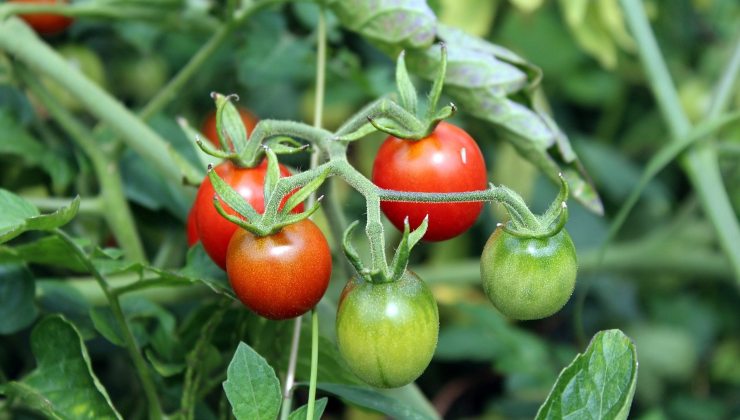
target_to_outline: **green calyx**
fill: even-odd
[[[561,182],[561,187],[558,195],[547,210],[543,214],[538,216],[533,214],[525,205],[518,205],[521,200],[519,196],[507,189],[512,195],[503,192],[506,197],[502,202],[511,217],[509,221],[505,223],[499,223],[498,226],[511,235],[521,238],[534,238],[539,239],[552,237],[561,231],[567,222],[568,216],[567,200],[569,193],[568,185],[563,176],[559,173],[559,178]]]
[[[359,139],[374,131],[381,131],[398,138],[410,140],[419,140],[430,135],[441,121],[450,117],[456,112],[455,104],[449,104],[437,110],[437,106],[441,94],[446,72],[446,49],[445,44],[441,42],[440,47],[442,59],[439,70],[428,96],[427,110],[422,115],[418,108],[418,94],[411,81],[405,62],[405,52],[401,52],[397,60],[396,73],[396,81],[398,92],[398,102],[385,98],[369,106],[363,111],[366,121],[340,128],[337,133],[340,140],[350,141]],[[349,131],[348,126],[355,129]]]
[[[251,135],[247,130],[237,108],[233,105],[232,100],[238,100],[238,95],[230,95],[226,96],[214,91],[211,95],[216,105],[216,125],[220,148],[213,147],[209,142],[204,142],[199,137],[196,141],[199,148],[205,153],[216,158],[230,160],[238,167],[255,167],[262,161],[264,154],[263,144],[277,154],[290,154],[305,151],[310,147],[306,144],[302,144],[291,137],[280,135],[272,135],[273,131],[270,126],[275,124],[269,121],[262,121],[258,123]],[[281,132],[285,130],[277,130]]]
[[[214,205],[218,213],[224,218],[257,236],[268,236],[277,232],[285,226],[296,223],[309,217],[319,209],[322,197],[318,198],[312,207],[305,211],[296,214],[291,212],[321,186],[330,173],[329,169],[325,170],[294,192],[286,191],[284,178],[280,179],[280,171],[276,154],[270,149],[265,146],[264,151],[268,161],[264,185],[265,212],[260,214],[242,197],[230,186],[220,178],[209,164],[208,176],[217,195],[214,199]],[[237,215],[227,212],[223,204],[227,204]]]
[[[428,225],[428,217],[425,218],[418,228],[411,232],[407,217],[404,223],[404,231],[400,242],[387,272],[375,267],[371,269],[366,268],[351,242],[351,237],[354,230],[359,223],[358,221],[354,221],[345,231],[343,237],[343,249],[346,256],[357,272],[360,277],[369,282],[378,283],[390,282],[399,280],[403,275],[407,267],[411,249],[418,243],[426,232]]]

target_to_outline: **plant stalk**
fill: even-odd
[[[682,165],[700,199],[704,212],[712,223],[719,239],[720,244],[728,257],[738,282],[740,282],[740,240],[740,226],[724,187],[715,149],[701,144],[690,149],[682,160]],[[629,26],[637,41],[638,51],[648,78],[649,84],[656,98],[660,110],[668,126],[673,141],[677,141],[686,136],[691,129],[691,125],[683,110],[671,77],[647,18],[642,2],[638,0],[620,0]],[[729,89],[734,83],[740,68],[740,58],[736,58],[740,47],[736,47],[734,55],[722,79],[730,81],[719,85],[721,89]],[[726,93],[716,92],[718,100],[713,103],[711,113],[718,113],[728,100],[720,98]]]

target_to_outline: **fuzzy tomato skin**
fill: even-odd
[[[381,188],[413,192],[436,192],[441,193],[483,190],[487,188],[487,174],[484,158],[476,142],[462,129],[443,121],[436,128],[431,135],[417,141],[402,140],[392,136],[388,137],[381,146],[374,161],[372,176],[372,181]],[[417,228],[422,222],[425,216],[429,213],[429,224],[424,239],[428,241],[441,241],[460,235],[474,224],[483,207],[483,202],[445,203],[418,203],[381,201],[381,209],[397,229],[403,230],[404,220],[408,214],[411,230]]]
[[[439,328],[439,320],[437,304],[428,286],[414,273],[406,271],[400,280],[383,283],[371,283],[359,278],[352,278],[344,288],[339,301],[336,324],[337,342],[341,354],[354,374],[367,383],[379,388],[395,388],[411,383],[421,375],[429,364],[436,348]]]
[[[505,315],[511,318],[521,320],[541,319],[552,315],[561,309],[568,301],[574,289],[577,273],[577,261],[575,248],[569,235],[564,229],[552,237],[541,239],[524,239],[513,236],[499,227],[494,232],[486,243],[481,258],[481,276],[485,292],[496,308]]]
[[[220,146],[216,121],[216,111],[212,111],[206,116],[202,126],[201,131],[212,144],[218,147]],[[258,121],[258,118],[248,110],[242,107],[236,107],[248,133],[251,133],[254,129]]]
[[[227,250],[231,237],[238,227],[221,216],[214,206],[213,199],[216,193],[207,175],[198,191],[194,205],[195,219],[197,234],[207,253],[215,263],[223,269],[226,269],[226,260]],[[223,180],[234,189],[259,213],[264,212],[264,182],[268,163],[264,161],[254,168],[241,168],[228,161],[217,165],[214,169]],[[280,164],[280,172],[282,177],[289,176],[291,172],[284,166]],[[223,200],[222,204],[227,212],[231,214],[236,214]],[[304,209],[302,203],[292,210],[296,214]]]
[[[317,304],[326,291],[331,274],[332,266],[331,252],[322,231],[311,220],[306,219],[285,227],[273,235],[258,237],[243,229],[238,229],[234,234],[228,246],[226,262],[226,271],[233,290],[244,305],[263,317],[275,320],[292,318],[307,312]]]
[[[18,15],[24,20],[39,34],[44,35],[53,35],[62,32],[73,23],[73,19],[63,15],[42,13],[40,14],[36,14]],[[10,0],[9,3],[50,4],[58,3],[63,4],[67,4],[69,0]]]

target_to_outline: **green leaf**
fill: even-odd
[[[60,208],[53,213],[45,215],[40,215],[37,209],[32,205],[20,197],[7,190],[0,189],[0,207],[3,211],[0,215],[0,243],[5,242],[21,234],[26,231],[35,230],[52,230],[68,223],[76,215],[79,208],[79,197],[75,198],[69,206]]]
[[[400,400],[393,395],[408,387],[414,388],[412,384],[397,390],[389,390],[392,392],[381,391],[367,387],[329,383],[318,383],[317,387],[322,390],[338,397],[350,403],[382,413],[392,418],[412,420],[426,420],[440,418],[434,411],[424,410],[417,406],[407,404]]]
[[[21,381],[7,383],[6,393],[16,397],[25,404],[41,412],[48,417],[70,419],[121,419],[120,415],[114,408],[106,391],[93,372],[87,351],[77,329],[62,316],[51,316],[41,320],[31,333],[31,348],[38,364],[37,368]]]
[[[333,0],[329,2],[329,6],[339,19],[340,23],[345,27],[360,34],[364,37],[390,47],[394,50],[394,57],[400,49],[409,48],[417,48],[429,46],[434,40],[436,19],[435,15],[424,0],[400,0],[392,1],[362,0]]]
[[[35,283],[32,275],[27,269],[20,265],[16,265],[0,264],[0,303],[0,335],[7,334],[12,334],[25,328],[31,324],[36,318],[38,314],[38,310],[34,303],[35,287]]]
[[[281,211],[281,213],[286,215],[293,209],[308,198],[313,193],[319,189],[329,175],[330,170],[328,168],[319,175],[319,176],[313,179],[290,196],[286,201]]]
[[[315,401],[314,412],[313,418],[317,420],[321,419],[322,416],[328,402],[328,398],[324,397]],[[307,404],[300,407],[294,411],[289,415],[288,420],[303,420],[307,418],[308,410]]]
[[[227,370],[227,379],[223,383],[223,388],[232,407],[232,412],[237,419],[254,420],[274,420],[277,416],[280,408],[281,394],[279,382],[272,367],[257,353],[248,345],[241,341]]]
[[[73,171],[68,161],[62,157],[61,151],[51,148],[32,137],[6,109],[0,109],[0,131],[5,139],[12,139],[12,141],[0,141],[0,155],[10,155],[20,157],[25,165],[41,167],[50,177],[53,191],[62,192],[73,179]]]
[[[39,264],[68,269],[80,273],[88,272],[86,265],[80,259],[76,253],[63,240],[56,236],[47,236],[32,242],[13,247],[0,246],[0,261],[6,261],[25,262],[31,264]]]
[[[584,353],[577,355],[571,364],[563,370],[545,402],[541,407],[537,415],[537,419],[588,418],[599,419],[627,419],[635,390],[637,375],[637,354],[634,344],[620,330],[609,330],[597,333]]]

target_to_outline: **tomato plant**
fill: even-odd
[[[226,262],[227,250],[231,237],[237,229],[237,226],[231,223],[218,214],[213,202],[215,192],[210,180],[206,177],[199,188],[194,205],[195,220],[197,235],[211,259],[222,268],[226,270]],[[264,185],[267,166],[267,162],[264,161],[255,168],[241,168],[228,161],[213,168],[217,174],[222,178],[254,207],[257,212],[264,212]],[[280,169],[281,176],[290,176],[290,171],[281,164]],[[297,213],[301,211],[304,206],[300,205],[292,210]],[[227,212],[235,214],[230,208],[226,207]]]
[[[36,32],[42,35],[53,35],[62,32],[73,23],[73,19],[63,15],[46,13],[39,13],[37,14],[26,14],[20,15]],[[9,3],[53,4],[58,3],[66,4],[70,1],[67,0],[9,0]]]
[[[312,221],[305,219],[284,227],[276,233],[261,237],[256,236],[244,229],[238,229],[234,234],[228,246],[226,258],[226,269],[229,281],[234,291],[243,304],[261,316],[276,320],[296,317],[306,312],[315,306],[324,294],[329,282],[332,266],[331,252],[322,232]]]
[[[420,140],[404,140],[391,136],[387,138],[381,146],[373,164],[372,181],[381,188],[404,191],[425,192],[462,192],[486,189],[488,183],[485,163],[480,149],[475,141],[462,129],[449,123],[441,122],[430,135]],[[452,238],[464,232],[474,224],[483,207],[483,202],[441,203],[417,203],[381,201],[381,208],[390,221],[399,229],[403,228],[404,219],[408,217],[411,228],[418,227],[426,215],[429,214],[429,227],[423,239],[431,241],[439,241]]]
[[[574,289],[577,269],[577,262],[575,248],[569,234],[563,229],[553,236],[545,238],[523,238],[512,235],[500,227],[488,239],[481,256],[481,276],[485,292],[496,308],[505,315],[514,319],[527,320],[548,317],[562,308],[568,301]]]
[[[428,286],[414,273],[406,270],[401,278],[393,281],[374,283],[359,277],[352,278],[342,291],[338,306],[336,326],[337,342],[340,352],[353,372],[364,381],[376,387],[391,388],[403,386],[413,381],[422,374],[431,361],[438,340],[439,320],[437,304]]]
[[[211,111],[205,118],[202,125],[201,131],[212,144],[219,146],[219,139],[216,121],[216,111]],[[241,107],[237,107],[237,109],[244,125],[248,132],[252,132],[258,121],[257,117],[252,112],[245,108]]]

